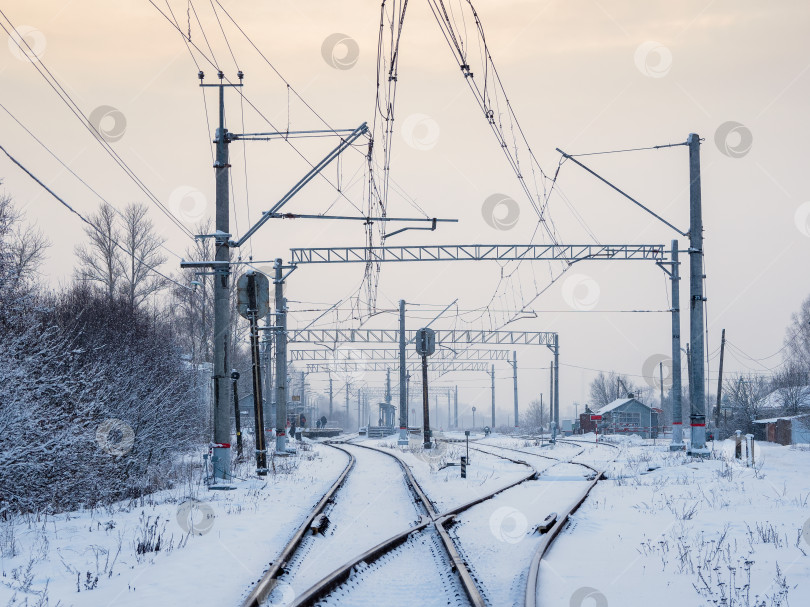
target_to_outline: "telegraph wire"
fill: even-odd
[[[117,213],[120,217],[124,217],[123,213],[120,211],[105,198],[72,169],[60,158],[42,141],[31,131],[14,115],[0,102],[0,107],[32,138],[65,169],[101,200]],[[181,260],[182,257],[161,243],[161,248]]]
[[[90,221],[53,191],[18,161],[0,144],[0,149],[7,157],[30,177],[34,181],[60,203],[83,222],[98,232],[98,228]],[[167,280],[182,288],[194,291],[191,287],[184,285],[162,273],[153,266],[149,265],[142,259],[136,258],[140,263],[150,270]],[[110,239],[114,244],[126,254],[131,253],[121,245],[115,239]]]
[[[31,64],[66,105],[83,126],[123,170],[130,178],[169,219],[188,236],[193,239],[194,234],[186,228],[174,214],[154,195],[129,166],[117,153],[108,142],[104,139],[95,126],[91,124],[79,107],[56,78],[50,71],[41,59],[32,60],[31,57],[37,57],[24,37],[18,37],[25,46],[25,50],[4,24],[0,21],[0,26],[29,60]],[[16,32],[16,28],[1,8],[0,13],[12,29]]]

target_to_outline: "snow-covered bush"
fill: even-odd
[[[201,442],[203,414],[191,372],[187,370],[173,345],[172,328],[148,311],[133,310],[122,302],[112,302],[78,286],[61,294],[35,298],[27,310],[4,308],[0,314],[5,336],[0,342],[0,484],[4,489],[0,497],[0,518],[15,512],[58,511],[107,503],[122,498],[139,496],[168,485],[176,458]]]

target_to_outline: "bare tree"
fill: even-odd
[[[88,243],[76,246],[75,250],[80,266],[75,270],[76,278],[80,281],[94,285],[106,295],[108,301],[112,302],[116,296],[123,268],[118,242],[121,236],[120,232],[116,224],[115,210],[108,204],[102,203],[98,211],[89,218],[91,225],[84,228]]]
[[[786,349],[786,360],[803,370],[805,373],[810,372],[810,295],[802,303],[798,312],[794,313],[792,317],[791,322],[786,331],[785,343]]]
[[[783,410],[783,414],[796,415],[803,406],[810,404],[810,389],[808,385],[808,372],[796,362],[789,359],[783,368],[778,371],[774,376],[772,384],[775,390],[774,397]]]
[[[121,257],[122,279],[120,288],[131,309],[135,309],[151,295],[167,287],[167,280],[152,270],[165,262],[166,258],[159,250],[164,240],[156,234],[152,222],[147,216],[147,208],[145,204],[131,203],[124,209],[122,221]]]
[[[211,337],[213,333],[213,312],[214,306],[212,278],[204,273],[198,273],[191,269],[185,269],[178,277],[178,282],[183,285],[192,287],[192,290],[178,285],[171,290],[173,301],[172,309],[179,338],[185,351],[190,353],[192,363],[211,362]],[[192,246],[185,250],[185,258],[191,261],[208,261],[214,259],[213,239],[197,239]],[[207,234],[212,232],[211,221],[198,224],[194,231],[199,234]]]
[[[628,377],[611,371],[607,375],[601,371],[590,385],[590,390],[591,400],[594,408],[598,410],[615,400],[627,397],[629,393],[636,393],[640,390],[630,381]]]
[[[42,231],[35,227],[18,225],[10,237],[10,269],[12,288],[17,288],[31,281],[36,275],[39,267],[45,258],[47,249],[52,244]]]
[[[14,208],[11,197],[4,193],[0,193],[0,290],[7,292],[11,285],[12,267],[13,267],[10,243],[9,243],[15,223],[19,220],[19,215]]]
[[[543,427],[549,420],[547,405],[539,400],[532,400],[524,413],[521,425],[526,428],[533,430],[542,431]]]
[[[732,409],[733,417],[733,422],[737,429],[750,433],[753,429],[753,421],[759,418],[763,409],[765,398],[771,390],[771,383],[760,375],[740,375],[727,379],[724,383],[725,400]]]

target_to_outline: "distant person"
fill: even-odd
[[[327,424],[327,419],[325,415],[323,416],[322,416],[320,420],[321,422],[321,426],[322,428],[326,428]]]
[[[296,427],[296,425],[294,421],[290,423],[290,437],[293,438],[295,437]]]
[[[321,422],[319,418],[317,421],[316,419],[316,428],[319,429],[321,428]]]

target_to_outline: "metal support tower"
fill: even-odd
[[[329,412],[330,422],[332,417],[333,411],[333,381],[330,375],[329,380]]]
[[[691,436],[690,453],[698,455],[708,455],[705,442],[706,434],[705,427],[706,421],[705,374],[704,357],[705,353],[704,334],[703,255],[703,234],[700,167],[700,137],[692,132],[687,139],[689,150],[690,188],[690,228],[689,232],[690,246],[689,250],[690,270],[690,335],[693,385],[691,390],[690,409]]]

